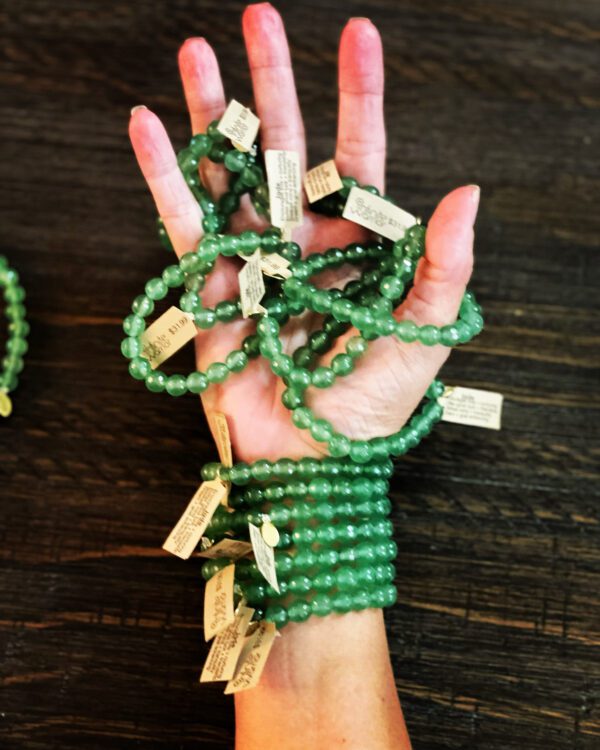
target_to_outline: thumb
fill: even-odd
[[[473,228],[479,203],[480,189],[475,185],[469,185],[454,190],[443,198],[432,215],[426,231],[426,251],[418,266],[413,286],[400,310],[400,317],[410,319],[419,325],[429,324],[442,325],[451,323],[455,318],[473,267]]]

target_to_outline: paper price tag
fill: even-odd
[[[242,652],[239,658],[235,676],[227,684],[224,693],[230,694],[253,688],[258,684],[276,635],[276,627],[274,623],[262,620],[253,634],[246,639]]]
[[[497,430],[501,429],[501,417],[503,401],[503,395],[496,392],[460,387],[447,387],[444,393],[438,400],[444,410],[442,420],[448,422]]]
[[[164,543],[162,548],[167,551],[183,559],[188,559],[200,540],[221,500],[226,497],[227,491],[226,487],[218,480],[211,480],[202,483],[190,501],[185,511]]]
[[[343,185],[334,160],[328,160],[308,171],[304,178],[304,188],[310,204],[341,189]]]
[[[280,226],[281,231],[281,235],[282,241],[287,242],[291,242],[293,239],[293,235],[292,233],[294,228],[298,224],[294,223],[285,222]]]
[[[219,571],[207,581],[205,589],[204,612],[204,629],[205,641],[209,640],[233,622],[235,616],[233,604],[235,564],[231,564]]]
[[[266,292],[261,266],[261,254],[260,249],[257,249],[254,254],[246,258],[247,262],[238,274],[243,317],[246,318],[253,314],[260,312],[267,312],[260,302]]]
[[[231,680],[235,673],[237,663],[245,641],[245,634],[255,610],[243,605],[238,607],[238,611],[233,622],[215,637],[208,655],[199,682],[209,682],[225,680]]]
[[[211,559],[226,558],[234,560],[243,557],[252,551],[252,547],[251,543],[241,540],[222,539],[215,544],[201,551],[198,556]]]
[[[228,425],[226,416],[221,412],[213,412],[210,417],[212,429],[221,463],[226,467],[231,467],[233,464],[231,443]],[[223,482],[228,490],[221,500],[221,504],[228,507],[228,497],[231,486],[229,482]]]
[[[414,225],[417,221],[415,217],[380,197],[372,194],[362,188],[352,187],[343,211],[343,217],[393,241],[401,239],[408,228]]]
[[[249,534],[258,569],[267,581],[275,590],[279,592],[279,587],[277,579],[273,548],[268,545],[264,539],[259,528],[253,524],[249,522]]]
[[[142,356],[148,359],[153,370],[170,357],[189,341],[195,337],[198,332],[194,323],[193,315],[184,312],[175,306],[172,306],[151,325],[144,331],[141,337],[142,351]]]
[[[290,262],[277,253],[261,253],[261,259],[260,266],[263,274],[274,278],[285,279],[289,278],[292,274],[289,268]]]
[[[213,427],[217,448],[221,463],[226,467],[230,467],[233,465],[232,456],[232,452],[230,436],[227,419],[224,413],[220,412],[213,412],[211,415],[211,422]]]
[[[303,217],[302,204],[302,191],[299,154],[294,151],[267,149],[264,154],[269,193],[271,223],[289,235],[292,227],[300,225]]]
[[[241,151],[246,152],[250,151],[255,140],[259,128],[260,122],[259,118],[249,109],[234,99],[232,99],[217,126],[217,130],[230,139],[233,143],[234,147]]]

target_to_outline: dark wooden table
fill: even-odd
[[[506,399],[501,432],[442,424],[425,444],[398,464],[394,493],[399,603],[386,614],[397,683],[416,749],[587,750],[600,747],[600,520],[598,512],[598,193],[599,3],[521,0],[326,2],[292,0],[278,4],[288,25],[314,164],[332,154],[336,108],[336,43],[345,18],[369,13],[382,30],[386,54],[390,190],[407,209],[428,217],[438,199],[453,186],[473,181],[483,186],[473,287],[486,309],[485,334],[453,356],[443,375],[451,383],[502,391]],[[146,278],[162,269],[167,257],[154,238],[154,210],[129,148],[126,129],[130,106],[144,102],[164,117],[179,148],[188,141],[187,123],[176,66],[176,51],[187,35],[207,35],[221,56],[229,95],[251,101],[239,24],[242,4],[195,1],[3,0],[4,59],[0,74],[0,248],[20,270],[27,291],[31,325],[30,351],[12,417],[0,424],[2,517],[0,635],[3,675],[0,696],[1,748],[231,748],[234,734],[232,704],[219,685],[199,687],[197,678],[206,653],[201,629],[202,587],[198,567],[164,555],[159,546],[198,480],[198,467],[215,453],[195,400],[154,396],[129,378],[118,350],[121,319]]]

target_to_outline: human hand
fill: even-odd
[[[450,352],[443,346],[427,347],[419,343],[405,344],[390,336],[371,342],[368,353],[358,361],[354,373],[339,379],[331,389],[309,391],[308,403],[317,414],[329,420],[335,429],[351,437],[366,439],[398,431],[411,414]],[[380,36],[369,19],[350,19],[342,34],[339,52],[339,115],[335,160],[339,173],[384,190],[386,141],[383,112],[383,58]],[[479,189],[472,185],[456,189],[441,201],[428,223],[425,256],[420,261],[411,291],[395,313],[396,318],[441,325],[454,321],[472,269],[473,226],[479,199]],[[281,402],[284,383],[271,372],[268,362],[261,357],[221,385],[211,385],[201,398],[206,412],[221,411],[227,415],[236,458],[246,461],[324,454],[324,447],[293,426],[290,413]],[[306,168],[306,144],[284,27],[278,13],[268,2],[246,7],[243,17],[243,32],[251,71],[257,115],[261,118],[261,148],[296,150],[299,154],[303,172]],[[133,108],[129,133],[137,159],[178,256],[194,248],[202,236],[201,212],[178,167],[175,153],[160,119],[146,108]],[[223,114],[226,102],[217,60],[209,44],[202,37],[187,40],[179,52],[179,65],[194,134],[205,131],[209,123]],[[303,225],[294,231],[293,239],[303,248],[303,255],[365,239],[369,235],[360,227],[341,218],[329,218],[311,212],[305,204]],[[199,333],[196,339],[196,365],[203,371],[213,361],[220,361],[256,328],[253,320],[240,320]],[[239,294],[236,260],[220,257],[202,295],[205,306]],[[285,353],[292,353],[315,327],[318,316],[306,315],[294,319],[281,330]],[[225,190],[224,168],[204,162],[200,169],[204,184],[217,197]],[[266,228],[247,200],[232,223],[234,231]],[[322,360],[327,363],[357,331],[351,328]],[[344,285],[343,269],[334,277],[327,275],[328,286]]]

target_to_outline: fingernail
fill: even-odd
[[[148,108],[144,105],[135,105],[130,111],[130,115],[132,116],[138,111],[147,109]]]
[[[199,37],[189,37],[185,40],[181,46],[180,50],[183,51],[188,47],[206,43],[206,39],[201,36]]]
[[[481,191],[479,186],[474,184],[474,185],[469,186],[471,187],[471,200],[472,200],[474,204],[478,205],[479,204],[480,196]]]

